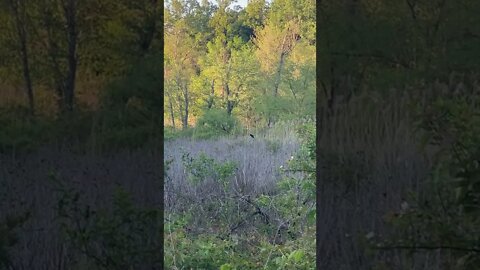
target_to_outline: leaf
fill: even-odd
[[[316,209],[311,209],[307,214],[307,218],[308,222],[313,223],[315,223],[316,219]]]
[[[304,255],[305,255],[303,250],[297,250],[293,251],[288,257],[288,260],[292,260],[292,258],[295,263],[299,263],[304,257]]]
[[[233,268],[231,264],[227,263],[228,264],[224,264],[220,266],[220,270],[233,270]]]

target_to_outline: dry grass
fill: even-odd
[[[298,149],[299,143],[293,130],[293,122],[281,128],[264,133],[257,133],[254,139],[247,135],[239,137],[227,137],[216,140],[202,140],[180,139],[165,142],[164,146],[165,156],[165,160],[172,160],[169,171],[166,172],[167,176],[165,186],[165,192],[166,206],[174,206],[176,203],[175,199],[177,194],[183,194],[187,192],[193,192],[191,186],[187,181],[187,174],[181,159],[183,153],[190,153],[190,156],[196,157],[202,152],[212,157],[217,161],[234,161],[237,165],[237,169],[236,174],[233,180],[243,186],[248,193],[257,193],[266,192],[272,189],[277,181],[280,177],[280,166],[285,166],[287,161]],[[209,194],[203,194],[207,198]]]
[[[387,213],[399,211],[402,200],[406,198],[408,191],[423,192],[432,161],[429,156],[420,150],[410,114],[409,99],[404,95],[395,94],[385,99],[376,99],[370,96],[354,97],[350,104],[336,112],[333,117],[321,119],[323,128],[320,130],[319,153],[320,170],[317,189],[320,194],[318,223],[321,260],[318,269],[344,269],[348,270],[371,269],[383,263],[390,267],[378,269],[445,269],[431,262],[440,262],[440,254],[420,254],[409,262],[402,252],[391,252],[369,256],[366,255],[365,235],[371,231],[384,236],[389,233],[384,218]]]

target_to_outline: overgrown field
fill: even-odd
[[[51,145],[39,148],[32,152],[20,154],[0,154],[0,269],[30,269],[35,270],[70,269],[161,269],[160,261],[162,256],[160,250],[161,239],[160,230],[160,171],[159,166],[161,158],[158,150],[144,148],[136,150],[119,150],[114,153],[102,155],[77,153],[69,147]]]
[[[315,200],[314,165],[315,158],[313,149],[315,130],[312,123],[299,128],[300,136],[296,134],[292,126],[284,126],[285,130],[278,128],[269,132],[255,134],[253,139],[248,135],[205,140],[176,139],[165,142],[165,161],[166,165],[165,192],[165,269],[315,269]]]

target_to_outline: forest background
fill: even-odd
[[[317,178],[319,196],[317,228],[321,269],[471,269],[478,265],[479,217],[478,144],[478,115],[480,40],[479,2],[474,0],[396,1],[362,0],[322,1],[316,6],[317,22],[304,12],[293,15],[311,23],[290,25],[301,35],[293,35],[294,49],[273,38],[282,31],[263,21],[265,41],[273,42],[277,54],[288,48],[283,64],[271,59],[272,51],[258,52],[262,45],[250,39],[247,33],[262,23],[261,8],[250,11],[219,9],[193,1],[178,1],[205,11],[191,12],[192,19],[182,19],[183,15],[165,14],[157,1],[77,1],[73,0],[13,1],[1,1],[0,62],[0,138],[2,195],[0,217],[0,260],[2,266],[47,269],[53,264],[63,267],[94,265],[100,269],[120,269],[130,262],[158,263],[158,256],[145,250],[140,255],[115,248],[118,243],[142,243],[142,233],[135,234],[139,242],[123,238],[109,225],[143,228],[144,224],[161,224],[158,212],[126,207],[125,194],[118,190],[116,200],[98,198],[94,205],[100,208],[130,209],[107,214],[103,211],[91,212],[91,205],[78,194],[111,194],[119,185],[133,193],[135,204],[155,205],[159,203],[155,193],[160,175],[157,164],[161,163],[155,141],[164,131],[161,114],[165,119],[165,139],[185,136],[216,137],[205,130],[189,128],[201,121],[237,118],[245,129],[228,131],[237,135],[304,116],[311,117],[312,89],[300,86],[312,72],[308,50],[316,28],[320,39],[316,39],[319,101],[317,123],[319,174]],[[163,20],[169,21],[179,36],[186,35],[185,42],[204,42],[204,46],[184,53],[192,54],[193,63],[185,62],[170,71],[161,68],[168,55],[162,56]],[[285,5],[267,12],[273,21],[281,22],[293,12],[283,7],[293,5],[300,10],[312,8],[306,1],[276,1]],[[287,255],[277,252],[275,264],[294,264],[305,255],[294,244]],[[123,224],[119,216],[153,218],[146,222]],[[162,106],[162,72],[172,92],[165,87],[164,112]],[[62,188],[62,181],[71,181],[82,191]],[[153,249],[159,248],[159,237],[150,237]],[[231,18],[243,19],[241,25],[227,24]],[[260,72],[260,82],[255,82],[249,72]],[[207,23],[204,14],[216,17],[218,22]],[[84,188],[87,179],[102,186]],[[268,85],[252,92],[250,85]],[[55,223],[53,216],[61,216],[65,222]],[[210,105],[215,113],[208,115],[204,110]],[[185,50],[181,43],[170,52]],[[59,201],[70,208],[54,208]],[[191,30],[204,26],[212,31]],[[259,105],[254,101],[263,98],[267,101]],[[150,236],[158,232],[153,225]],[[197,66],[209,71],[197,72]]]

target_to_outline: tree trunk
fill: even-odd
[[[188,127],[189,109],[189,96],[188,89],[186,85],[184,85],[184,106],[185,104],[184,111],[184,116],[182,120],[183,127],[184,129]]]
[[[148,6],[144,6],[144,17],[143,26],[140,30],[139,36],[140,44],[140,57],[144,57],[149,51],[153,40],[157,30],[157,17],[158,15],[157,10],[157,6],[158,2],[155,0],[154,1],[150,1],[151,7],[146,4]],[[149,8],[152,8],[152,14],[149,14]]]
[[[174,111],[173,104],[171,96],[169,96],[169,106],[171,121],[173,128],[174,130],[175,128],[175,124]]]
[[[229,115],[231,115],[232,111],[234,107],[234,101],[230,100],[231,94],[231,92],[228,83],[226,83],[224,84],[224,88],[226,92],[227,109],[226,107],[227,113]]]
[[[327,115],[329,115],[333,114],[335,102],[336,94],[336,89],[337,83],[335,71],[333,64],[331,64],[331,79],[329,95],[327,102]]]
[[[215,80],[212,80],[211,87],[211,92],[209,97],[207,101],[207,109],[211,109],[213,107],[214,99],[215,92],[214,91],[214,86]]]
[[[32,115],[36,114],[35,113],[35,107],[33,90],[31,77],[28,58],[28,52],[26,46],[26,44],[22,44],[22,56],[23,70],[24,78],[26,85],[28,101],[30,113]]]
[[[285,58],[286,54],[285,52],[282,52],[280,56],[279,66],[277,72],[274,85],[274,96],[275,98],[278,94],[278,91],[281,80],[281,74],[283,69],[284,63]]]
[[[15,22],[17,33],[19,40],[20,50],[22,65],[23,75],[25,83],[28,101],[29,111],[32,116],[35,112],[35,107],[33,89],[31,76],[30,71],[29,59],[28,54],[27,42],[26,23],[24,19],[20,17],[20,11],[25,17],[26,9],[24,1],[11,0],[8,2],[15,18]],[[21,1],[24,4],[21,6]]]
[[[64,111],[64,79],[60,67],[57,54],[59,50],[58,46],[55,41],[53,37],[52,28],[52,16],[51,11],[46,7],[42,7],[44,8],[43,17],[43,22],[47,36],[47,42],[46,47],[48,51],[48,55],[51,61],[53,74],[52,75],[54,81],[54,85],[56,94],[57,104],[59,112]]]
[[[234,107],[234,101],[231,100],[227,100],[227,113],[228,115],[232,115],[232,111]]]
[[[75,83],[76,79],[77,59],[76,51],[77,47],[77,37],[78,37],[76,21],[76,0],[65,0],[67,1],[66,5],[64,2],[64,10],[67,28],[68,56],[67,54],[68,65],[68,69],[65,84],[64,94],[65,102],[65,107],[68,112],[74,111],[73,110],[75,95]]]
[[[179,110],[180,118],[182,125],[182,129],[185,129],[184,122],[184,113],[183,102],[182,98],[180,94],[177,94],[177,99],[179,106]]]

